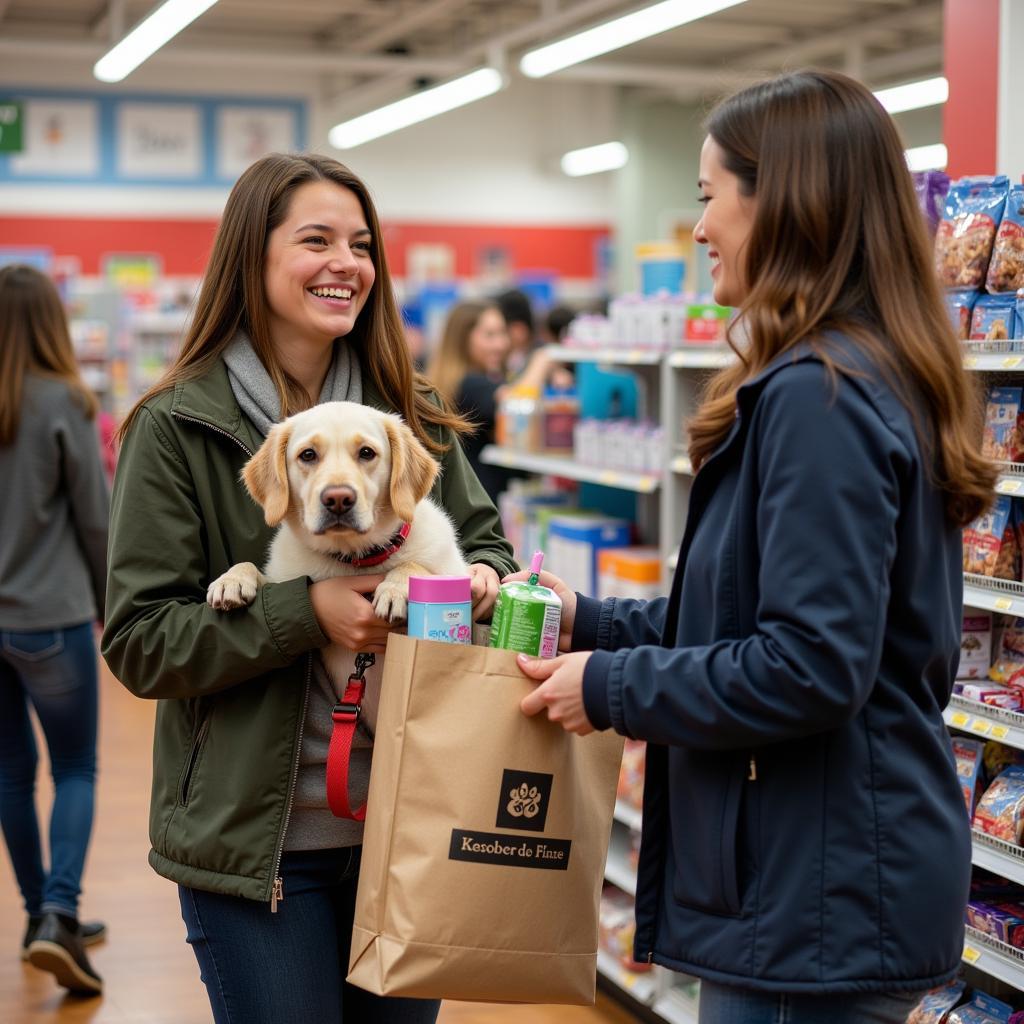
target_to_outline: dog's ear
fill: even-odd
[[[288,511],[290,495],[287,466],[287,447],[291,432],[290,424],[283,422],[272,427],[265,441],[243,469],[243,481],[254,500],[263,508],[267,525],[274,527],[278,526]]]
[[[390,502],[393,510],[405,523],[412,521],[416,504],[428,495],[439,472],[439,466],[405,423],[396,417],[388,417],[383,420],[391,450]]]

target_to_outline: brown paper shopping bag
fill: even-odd
[[[540,715],[530,720],[521,714],[518,702],[534,686],[517,670],[514,653],[482,647],[446,645],[393,634],[389,639],[382,682],[348,980],[376,994],[469,1000],[590,1004],[595,998],[599,900],[611,826],[622,739],[611,733],[572,736]]]

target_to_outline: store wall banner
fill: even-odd
[[[21,104],[15,101],[0,101],[0,152],[15,153],[20,152],[23,147],[23,109]]]
[[[124,178],[200,178],[203,171],[203,154],[200,107],[190,104],[171,105],[167,104],[122,103],[118,109],[117,146],[117,173]]]
[[[291,110],[265,107],[223,105],[217,109],[217,175],[222,178],[235,179],[255,161],[272,152],[291,152],[297,149],[297,129],[295,112]]]
[[[24,115],[23,148],[21,152],[11,156],[9,166],[13,178],[41,177],[46,178],[96,177],[100,169],[99,120],[99,105],[90,100],[51,99],[28,99],[23,102]]]
[[[452,645],[391,634],[382,679],[348,977],[349,982],[380,995],[510,1002],[592,1004],[595,998],[599,907],[624,739],[609,731],[576,737],[542,715],[525,718],[519,703],[535,686],[518,670],[515,652],[473,645]]]

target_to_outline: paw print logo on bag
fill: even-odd
[[[530,787],[524,782],[518,788],[514,788],[509,792],[510,799],[506,809],[511,816],[533,818],[539,813],[541,796],[540,791],[536,786]]]
[[[544,832],[553,782],[553,775],[525,770],[503,769],[497,809],[496,827],[510,830]]]

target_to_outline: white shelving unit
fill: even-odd
[[[1024,992],[1024,950],[1017,949],[999,941],[968,925],[962,957],[964,962],[997,979]]]
[[[546,350],[551,357],[561,363],[569,363],[590,362],[605,365],[630,366],[639,365],[659,365],[665,357],[665,353],[659,350],[637,348],[633,349],[598,348],[592,349],[562,345],[547,345]]]
[[[988,835],[975,829],[972,833],[972,863],[977,866],[1024,886],[1024,848]]]
[[[641,830],[642,820],[642,812],[638,809],[620,799],[616,801],[614,812],[614,816],[615,820],[625,825],[632,830],[637,831]]]
[[[641,494],[651,494],[661,486],[661,479],[658,475],[633,473],[583,465],[568,456],[555,456],[517,450],[488,444],[482,449],[480,457],[482,462],[526,471],[619,488]]]
[[[698,1000],[683,993],[679,987],[671,986],[660,996],[656,999],[653,1007],[654,1011],[671,1024],[698,1024]]]
[[[630,971],[603,949],[598,949],[597,969],[599,973],[617,985],[639,1002],[647,1006],[653,1006],[658,991],[659,979],[656,971],[638,973]]]
[[[1024,714],[1008,711],[954,695],[943,713],[944,721],[950,728],[989,739],[993,739],[1013,747],[1024,750]]]

